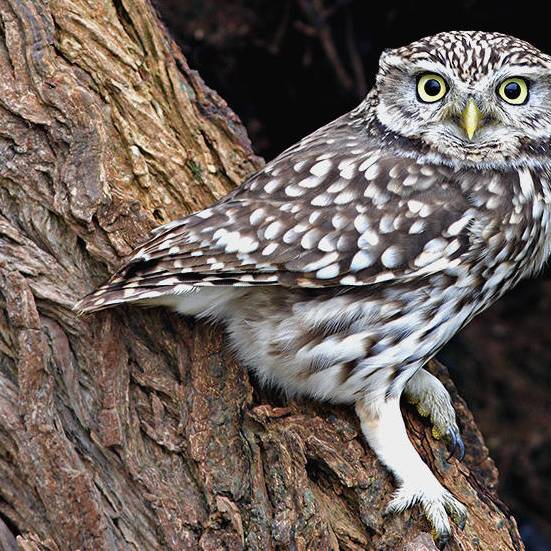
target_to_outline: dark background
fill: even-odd
[[[268,160],[308,133],[357,105],[372,85],[382,49],[403,45],[423,36],[446,30],[490,30],[513,34],[551,54],[551,33],[544,3],[464,0],[452,2],[371,2],[363,0],[154,0],[161,17],[187,57],[189,63],[229,104],[244,122],[256,152]],[[548,268],[538,279],[526,282],[473,322],[447,346],[441,355],[463,396],[471,407],[501,474],[500,495],[514,512],[529,551],[551,551],[551,418],[549,394],[551,390],[551,332],[548,325],[551,313],[551,272]]]

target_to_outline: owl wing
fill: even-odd
[[[320,288],[324,287],[369,285],[407,278],[422,277],[451,268],[472,245],[468,226],[477,214],[458,180],[458,174],[448,167],[429,165],[380,149],[358,124],[343,117],[316,132],[272,161],[233,192],[211,207],[156,229],[153,235],[109,281],[79,303],[76,308],[82,311],[98,310],[121,302],[141,300],[182,292],[190,287],[275,285]]]

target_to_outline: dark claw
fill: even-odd
[[[450,534],[443,534],[435,538],[435,544],[438,548],[438,549],[442,551],[448,543],[450,540]]]
[[[447,459],[448,463],[454,455],[461,461],[464,459],[465,453],[465,448],[464,443],[459,432],[454,430],[450,430],[446,436],[449,443],[449,447],[450,453]]]

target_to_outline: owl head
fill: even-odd
[[[423,150],[448,162],[486,163],[491,166],[514,163],[533,162],[538,158],[548,159],[551,140],[551,58],[528,43],[512,37],[498,33],[459,31],[442,33],[422,39],[404,47],[385,51],[381,57],[374,93],[376,101],[375,116],[386,131],[421,145]]]

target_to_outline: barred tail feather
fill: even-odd
[[[227,307],[234,299],[246,292],[246,288],[239,288],[226,286],[222,287],[202,287],[181,284],[176,287],[172,286],[142,286],[138,287],[130,286],[114,286],[107,284],[85,297],[75,305],[74,309],[79,315],[99,311],[126,303],[132,303],[149,306],[167,306],[184,315],[217,318],[223,318]]]
[[[165,288],[153,286],[136,288],[132,287],[114,287],[107,284],[99,288],[76,303],[73,308],[79,315],[95,312],[127,303],[138,303],[144,301],[154,301],[167,294],[167,293],[174,294],[174,288]],[[190,291],[193,286],[187,286]],[[185,292],[183,289],[179,292]]]

